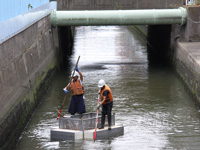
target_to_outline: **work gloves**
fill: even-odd
[[[78,65],[75,69],[78,73],[79,72]]]
[[[63,91],[67,94],[69,91],[65,88],[63,88]]]
[[[99,109],[100,107],[99,103],[98,105],[97,103],[96,109]]]

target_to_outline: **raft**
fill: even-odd
[[[70,116],[68,115],[64,115],[64,117],[60,117],[59,120],[59,126],[57,127],[52,127],[50,131],[51,140],[54,141],[73,140],[73,141],[83,139],[89,140],[93,140],[94,133],[95,131],[96,117],[96,113],[94,113],[90,112],[92,113],[87,113],[80,115],[75,115],[74,118],[70,118]],[[124,134],[124,128],[123,124],[116,124],[115,121],[115,113],[112,113],[111,130],[108,130],[108,126],[107,117],[105,119],[105,125],[104,129],[97,129],[96,134],[96,140],[102,139],[119,136]],[[97,127],[99,128],[101,124],[101,114],[98,114],[98,123]]]

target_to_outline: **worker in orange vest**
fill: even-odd
[[[85,107],[83,96],[84,92],[83,82],[83,78],[82,74],[79,70],[77,66],[76,69],[74,73],[74,76],[73,74],[73,70],[72,72],[73,78],[70,84],[70,87],[68,84],[64,90],[67,95],[69,88],[71,88],[72,95],[70,105],[68,111],[71,115],[71,118],[74,118],[75,113],[77,113],[82,114],[86,112]],[[79,80],[79,76],[80,74],[80,78]]]
[[[100,88],[98,93],[100,94],[101,102],[102,103],[98,104],[97,109],[99,109],[101,105],[102,107],[102,112],[101,127],[98,129],[102,129],[104,128],[105,120],[105,115],[107,115],[108,121],[108,130],[111,130],[111,113],[113,105],[113,98],[112,93],[110,88],[106,83],[105,85],[105,81],[101,79],[98,83],[98,87]]]

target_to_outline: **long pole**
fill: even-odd
[[[99,109],[97,109],[96,119],[95,130],[93,138],[95,142],[96,139],[96,133],[98,121],[98,113]],[[99,103],[99,93],[98,95],[98,105]]]
[[[72,84],[71,83],[71,81],[75,72],[76,67],[77,67],[80,57],[80,55],[77,60],[76,64],[71,77],[68,85]],[[62,109],[64,105],[66,98],[66,94],[65,96],[61,106],[60,110],[58,114],[57,119],[58,120],[61,114]]]

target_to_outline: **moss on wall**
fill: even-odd
[[[195,75],[195,73],[188,69],[184,63],[179,60],[174,60],[176,61],[175,64],[174,68],[179,78],[182,82],[185,88],[185,89],[192,98],[197,106],[200,107],[200,103],[199,90],[200,87],[199,86],[198,79],[199,81],[199,76],[197,75]]]
[[[32,91],[26,93],[23,97],[19,98],[18,102],[14,107],[10,109],[10,111],[8,115],[4,120],[4,121],[0,126],[0,133],[5,136],[0,138],[0,149],[14,149],[18,140],[18,139],[27,123],[30,120],[33,113],[41,102],[42,98],[45,94],[50,84],[56,73],[58,64],[56,60],[54,60],[47,67],[40,76],[38,76]],[[10,130],[13,129],[15,130]]]

